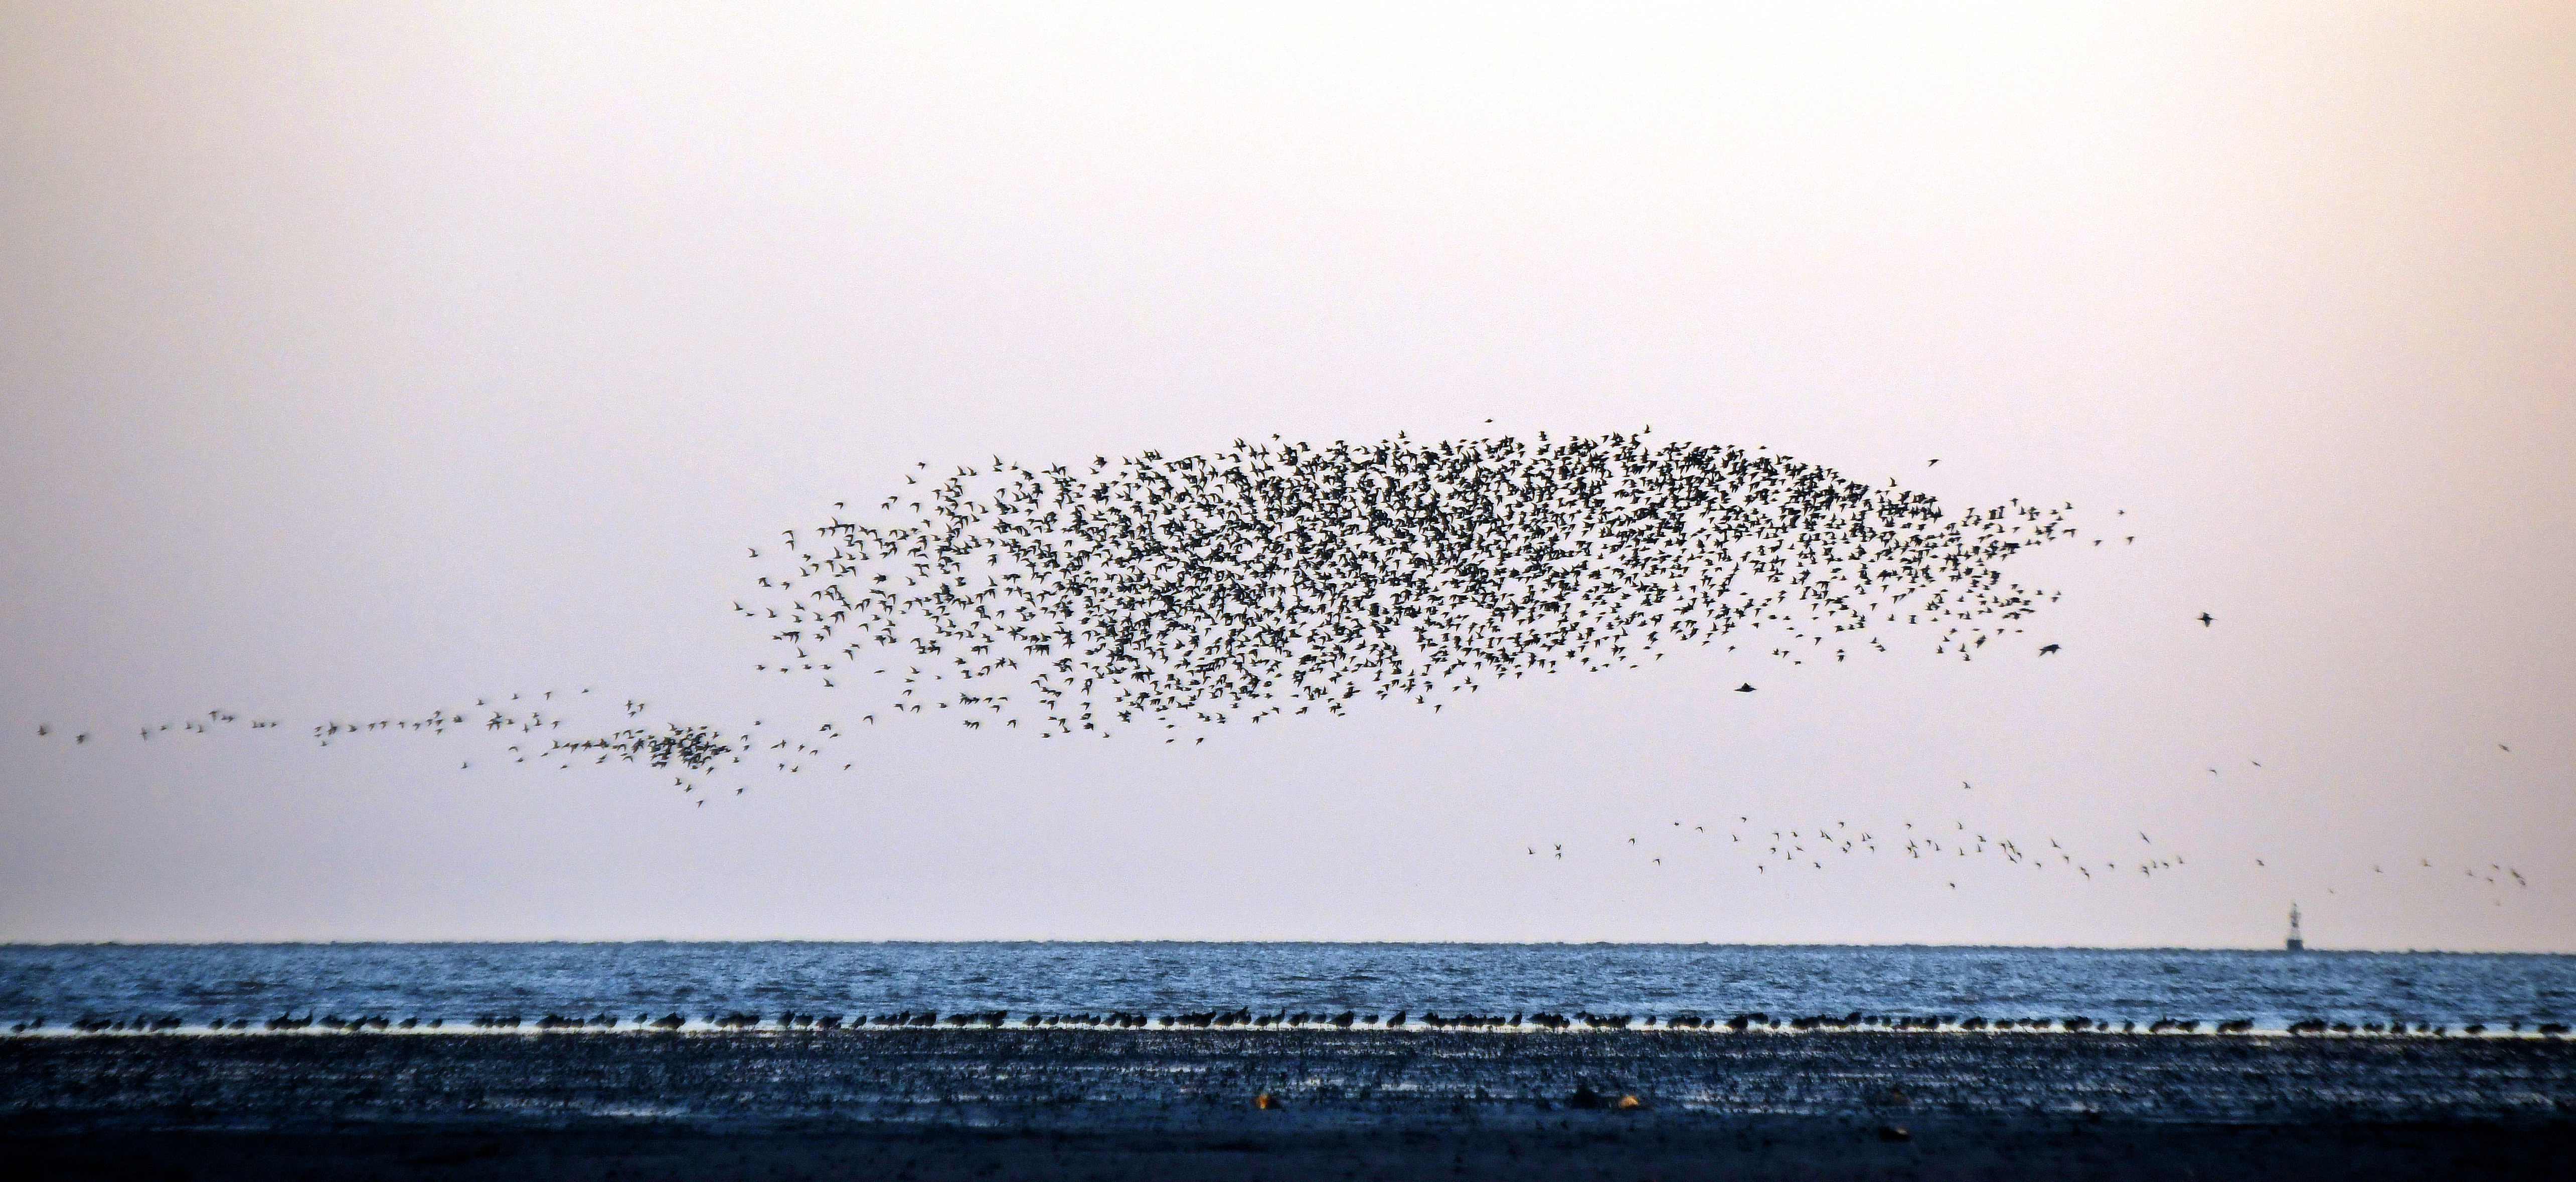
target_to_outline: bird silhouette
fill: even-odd
[[[1799,664],[1830,635],[1842,660],[1872,624],[1947,620],[1963,658],[2054,596],[1995,576],[1994,561],[2071,535],[2061,511],[2023,503],[1952,513],[1925,494],[1875,489],[1762,449],[1648,442],[1647,431],[1587,438],[1420,441],[1249,444],[1202,456],[1094,456],[1089,472],[995,461],[922,487],[914,521],[867,525],[836,518],[763,585],[795,596],[774,605],[786,671],[822,673],[887,646],[944,666],[898,686],[906,714],[932,707],[960,718],[1028,719],[1044,737],[1111,733],[1121,724],[1209,730],[1302,711],[1339,715],[1359,696],[1407,699],[1443,712],[1448,693],[1477,693],[1499,679],[1633,667],[1677,644],[1705,645],[1756,628],[1785,638],[1773,655]]]

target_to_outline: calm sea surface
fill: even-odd
[[[696,1024],[722,1012],[876,1014],[905,1010],[1168,1013],[1212,1009],[1506,1014],[1533,1011],[1726,1015],[1738,1012],[2036,1017],[2252,1019],[2265,1029],[2304,1019],[2504,1024],[2566,1021],[2576,1013],[2576,955],[1781,946],[1164,943],[647,943],[0,946],[0,1022],[171,1014],[201,1028],[208,1021],[310,1012],[466,1021],[483,1014],[684,1014]]]

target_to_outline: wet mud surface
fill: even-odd
[[[1887,1033],[1490,1035],[1422,1032],[920,1031],[818,1033],[47,1037],[0,1041],[0,1147],[44,1176],[161,1177],[1531,1177],[2423,1177],[2576,1175],[2576,1046],[2558,1040]]]

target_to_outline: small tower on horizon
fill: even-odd
[[[2286,952],[2296,953],[2304,951],[2304,942],[2301,929],[2300,913],[2294,901],[2290,909],[2288,935],[2286,941]]]

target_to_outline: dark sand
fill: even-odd
[[[39,1037],[0,1040],[0,1151],[21,1176],[201,1178],[1407,1178],[2313,1178],[2576,1177],[2576,1045],[2551,1040],[1883,1033],[1752,1034],[919,1030],[822,1033]]]

